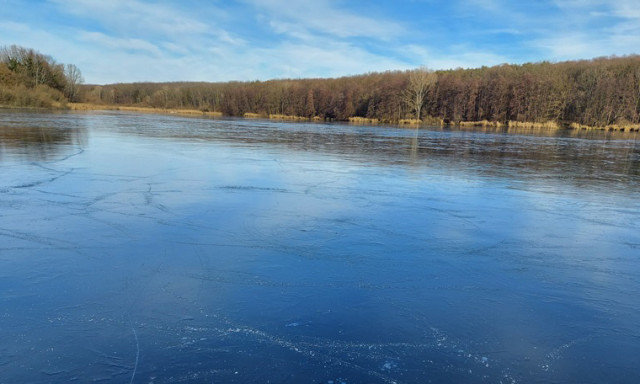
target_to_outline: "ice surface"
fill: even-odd
[[[433,382],[640,382],[637,336],[640,332],[638,249],[640,245],[640,148],[635,140],[602,134],[598,137],[534,136],[435,129],[418,131],[385,127],[358,127],[336,124],[293,124],[254,120],[197,119],[120,113],[40,114],[6,111],[0,112],[0,377],[9,382],[198,382],[422,383]]]

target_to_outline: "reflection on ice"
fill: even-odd
[[[0,114],[0,325],[0,376],[12,382],[110,381],[167,383],[206,382],[420,383],[431,382],[638,382],[640,374],[636,364],[640,318],[637,309],[639,224],[639,147],[629,138],[544,137],[441,130],[414,130],[234,120],[213,120],[125,114],[4,114]]]

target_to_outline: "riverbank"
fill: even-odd
[[[454,127],[462,129],[475,129],[480,128],[507,131],[535,130],[548,132],[560,130],[579,131],[595,131],[640,133],[640,124],[615,124],[603,126],[593,126],[576,123],[570,123],[560,124],[554,121],[540,122],[530,122],[512,121],[504,122],[483,120],[479,121],[446,121],[442,119],[428,116],[422,120],[410,119],[402,119],[394,121],[359,117],[355,116],[348,119],[349,123],[357,125],[372,125],[385,124],[414,127],[423,126],[429,126]],[[84,111],[123,111],[156,114],[164,114],[199,117],[205,116],[210,117],[220,117],[225,116],[222,112],[192,109],[162,108],[84,103],[69,103],[58,103],[45,107],[20,107],[18,108]],[[289,121],[335,121],[324,119],[318,116],[310,117],[293,115],[246,113],[242,117],[249,119],[265,119]],[[0,109],[17,107],[10,105],[0,105]]]
[[[192,109],[159,108],[112,105],[81,103],[67,103],[66,108],[72,110],[79,111],[109,110],[148,113],[165,114],[173,114],[189,116],[200,116],[221,117],[223,114],[219,112],[204,111]]]

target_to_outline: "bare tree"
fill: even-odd
[[[6,64],[10,70],[16,72],[21,64],[25,61],[28,56],[28,49],[14,45],[8,46],[10,47],[4,46],[0,48],[0,61]]]
[[[56,63],[51,56],[44,55],[32,49],[28,49],[20,46],[12,45],[11,47],[0,47],[0,62],[2,62],[19,77],[22,83],[29,87],[36,87],[40,85],[46,85],[52,88],[62,91],[65,86],[64,75],[63,73],[64,69],[62,65]]]
[[[309,89],[307,93],[304,110],[304,114],[305,116],[310,118],[314,116],[315,114],[314,96],[313,89]]]
[[[77,97],[79,86],[81,84],[85,81],[84,80],[80,71],[74,64],[66,64],[64,69],[64,73],[66,80],[65,93],[70,101],[74,101]]]
[[[404,101],[408,108],[414,112],[417,120],[421,120],[421,113],[428,93],[435,83],[437,79],[436,75],[433,71],[428,69],[425,67],[421,67],[411,71],[409,71],[409,81],[403,95]]]
[[[636,123],[640,123],[640,69],[639,67],[636,71],[636,80],[637,90],[635,108],[635,118],[634,122]]]

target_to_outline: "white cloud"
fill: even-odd
[[[144,35],[156,35],[165,36],[206,33],[210,30],[211,25],[204,23],[197,19],[184,14],[181,9],[157,3],[149,3],[133,0],[115,0],[103,1],[81,0],[51,0],[52,3],[57,4],[62,12],[96,21],[104,27],[114,33]]]
[[[414,45],[401,46],[401,53],[414,59],[415,63],[414,68],[423,65],[431,69],[437,70],[442,69],[469,68],[476,68],[484,65],[489,66],[512,62],[508,57],[488,52],[474,50],[471,46],[455,46],[449,48],[451,52],[443,52],[442,50],[428,49],[422,46]]]
[[[118,38],[110,36],[97,32],[80,32],[79,36],[79,40],[92,44],[95,44],[103,48],[108,48],[113,50],[134,51],[150,53],[157,56],[161,56],[162,52],[157,46],[145,40],[133,38]]]
[[[579,34],[565,35],[551,36],[532,41],[532,45],[546,52],[546,56],[558,60],[572,59],[577,58],[602,55],[601,48],[593,40],[589,40],[584,36]],[[589,56],[584,56],[588,53]]]
[[[17,45],[35,49],[46,55],[50,55],[58,62],[78,64],[77,60],[82,55],[79,51],[77,55],[73,54],[69,54],[69,52],[76,49],[66,39],[54,33],[54,31],[33,28],[27,24],[11,22],[0,22],[0,45]],[[43,46],[43,42],[46,42],[46,46]]]
[[[164,42],[160,44],[164,49],[165,50],[171,53],[174,53],[178,55],[187,55],[191,53],[189,49],[188,49],[182,45],[177,44],[170,42]]]
[[[4,31],[6,33],[23,33],[28,32],[30,28],[27,24],[14,22],[12,21],[3,21],[1,22],[0,23],[0,30]]]
[[[319,72],[325,76],[334,77],[359,74],[374,71],[382,71],[392,69],[407,69],[407,64],[398,60],[371,53],[366,50],[348,43],[325,41],[317,45],[309,45],[298,43],[286,43],[270,49],[259,50],[258,54],[270,58],[263,63],[269,66],[273,73],[279,73],[286,77],[317,77]]]
[[[551,36],[537,40],[532,41],[532,45],[539,48],[549,60],[572,60],[590,58],[602,56],[638,54],[638,41],[640,41],[640,34],[628,35],[624,34],[618,35],[596,36],[578,33],[576,34],[567,34],[555,37]]]
[[[553,29],[530,41],[531,46],[540,49],[543,55],[548,58],[554,60],[581,59],[599,56],[620,55],[638,53],[640,38],[640,4],[635,0],[619,0],[614,2],[601,0],[581,0],[565,1],[555,0],[556,5],[561,9],[564,23]]]
[[[413,14],[381,13],[386,4],[374,3],[370,6],[344,0],[243,0],[239,3],[216,3],[212,6],[205,1],[196,6],[191,3],[165,0],[152,3],[148,0],[48,0],[41,9],[26,10],[20,2],[8,2],[5,17],[0,14],[0,44],[16,44],[34,48],[62,62],[77,64],[89,83],[192,80],[206,81],[249,80],[288,77],[333,77],[375,71],[415,68],[423,64],[434,69],[464,68],[513,62],[589,58],[603,55],[637,53],[640,39],[640,4],[635,0],[551,0],[543,4],[511,2],[506,0],[454,0],[445,6],[415,2],[417,11]],[[479,11],[487,22],[459,25],[478,18]],[[426,23],[424,17],[436,22]]]
[[[629,19],[640,20],[640,4],[635,0],[616,0],[618,1],[611,2],[610,5],[613,9],[613,11],[617,16],[622,18]]]
[[[307,36],[313,33],[320,33],[340,38],[363,37],[384,40],[399,36],[405,32],[405,28],[396,21],[363,16],[349,12],[337,5],[335,1],[327,0],[300,0],[296,1],[284,0],[246,0],[257,8],[271,19],[271,24],[277,33],[290,33],[295,37]]]

